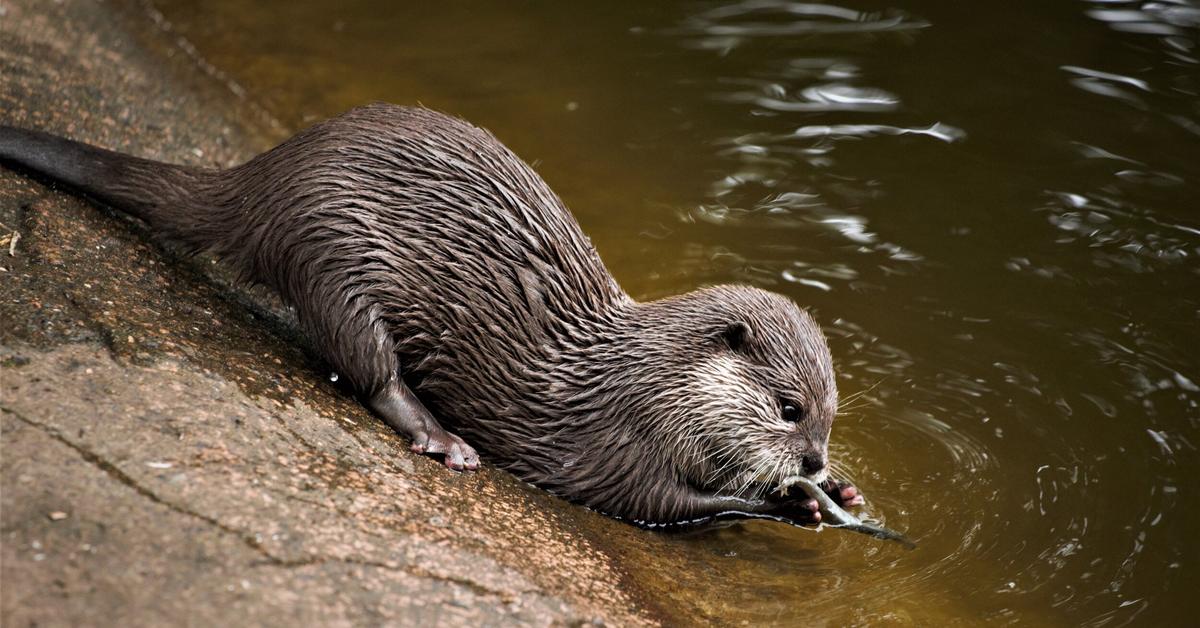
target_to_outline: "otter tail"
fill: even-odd
[[[202,192],[205,180],[211,177],[213,172],[147,160],[85,144],[43,132],[0,125],[0,161],[66,185],[96,200],[145,220],[154,229],[197,249],[208,248],[219,243],[227,233],[205,205]]]

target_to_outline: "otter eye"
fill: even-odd
[[[784,421],[797,423],[803,419],[804,414],[802,409],[796,404],[789,402],[784,402],[782,408],[781,416]]]

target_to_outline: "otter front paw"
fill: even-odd
[[[829,479],[820,486],[839,506],[844,508],[862,505],[865,501],[855,486],[847,482],[841,482]]]
[[[803,497],[799,499],[783,501],[777,508],[775,512],[784,516],[796,524],[805,525],[821,523],[823,518],[817,500],[809,497]],[[847,508],[863,504],[864,500],[856,487],[848,483],[828,480],[820,485],[835,503],[842,507]]]
[[[449,468],[455,470],[476,470],[479,465],[479,457],[475,450],[460,438],[444,430],[425,432],[420,432],[415,435],[410,449],[416,453],[433,454],[441,454],[445,465]]]
[[[795,523],[802,525],[820,523],[822,516],[819,509],[819,504],[815,499],[809,498],[805,498],[789,504],[784,514]]]

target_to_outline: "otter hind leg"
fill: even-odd
[[[445,430],[398,376],[370,399],[370,406],[394,429],[412,439],[412,450],[418,453],[441,454],[446,466],[455,470],[476,470],[479,465],[479,458],[474,449],[457,436]]]
[[[318,350],[367,402],[368,406],[396,431],[412,439],[412,450],[418,453],[442,455],[446,466],[455,470],[473,470],[478,468],[479,458],[475,451],[460,438],[446,431],[403,381],[393,338],[381,314],[386,308],[376,299],[362,297],[364,290],[346,276],[334,273],[303,275],[278,283],[282,291],[293,285],[303,286],[303,292],[284,293],[286,300],[296,305],[299,318]],[[329,260],[317,260],[326,265]]]

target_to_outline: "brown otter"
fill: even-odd
[[[146,221],[156,231],[193,249],[215,251],[246,279],[270,285],[292,306],[315,348],[392,427],[411,438],[413,451],[442,455],[451,469],[476,469],[478,454],[458,434],[483,450],[495,464],[547,490],[612,515],[648,524],[704,519],[725,513],[815,519],[815,500],[788,503],[771,497],[769,487],[797,473],[824,480],[828,437],[838,403],[831,358],[821,330],[808,315],[783,296],[744,286],[713,287],[653,302],[636,302],[618,286],[567,209],[536,173],[488,133],[461,120],[427,110],[375,103],[318,124],[240,166],[220,171],[170,165],[128,156],[35,131],[0,126],[0,158],[58,181]],[[862,501],[853,487],[825,484],[843,504]]]

